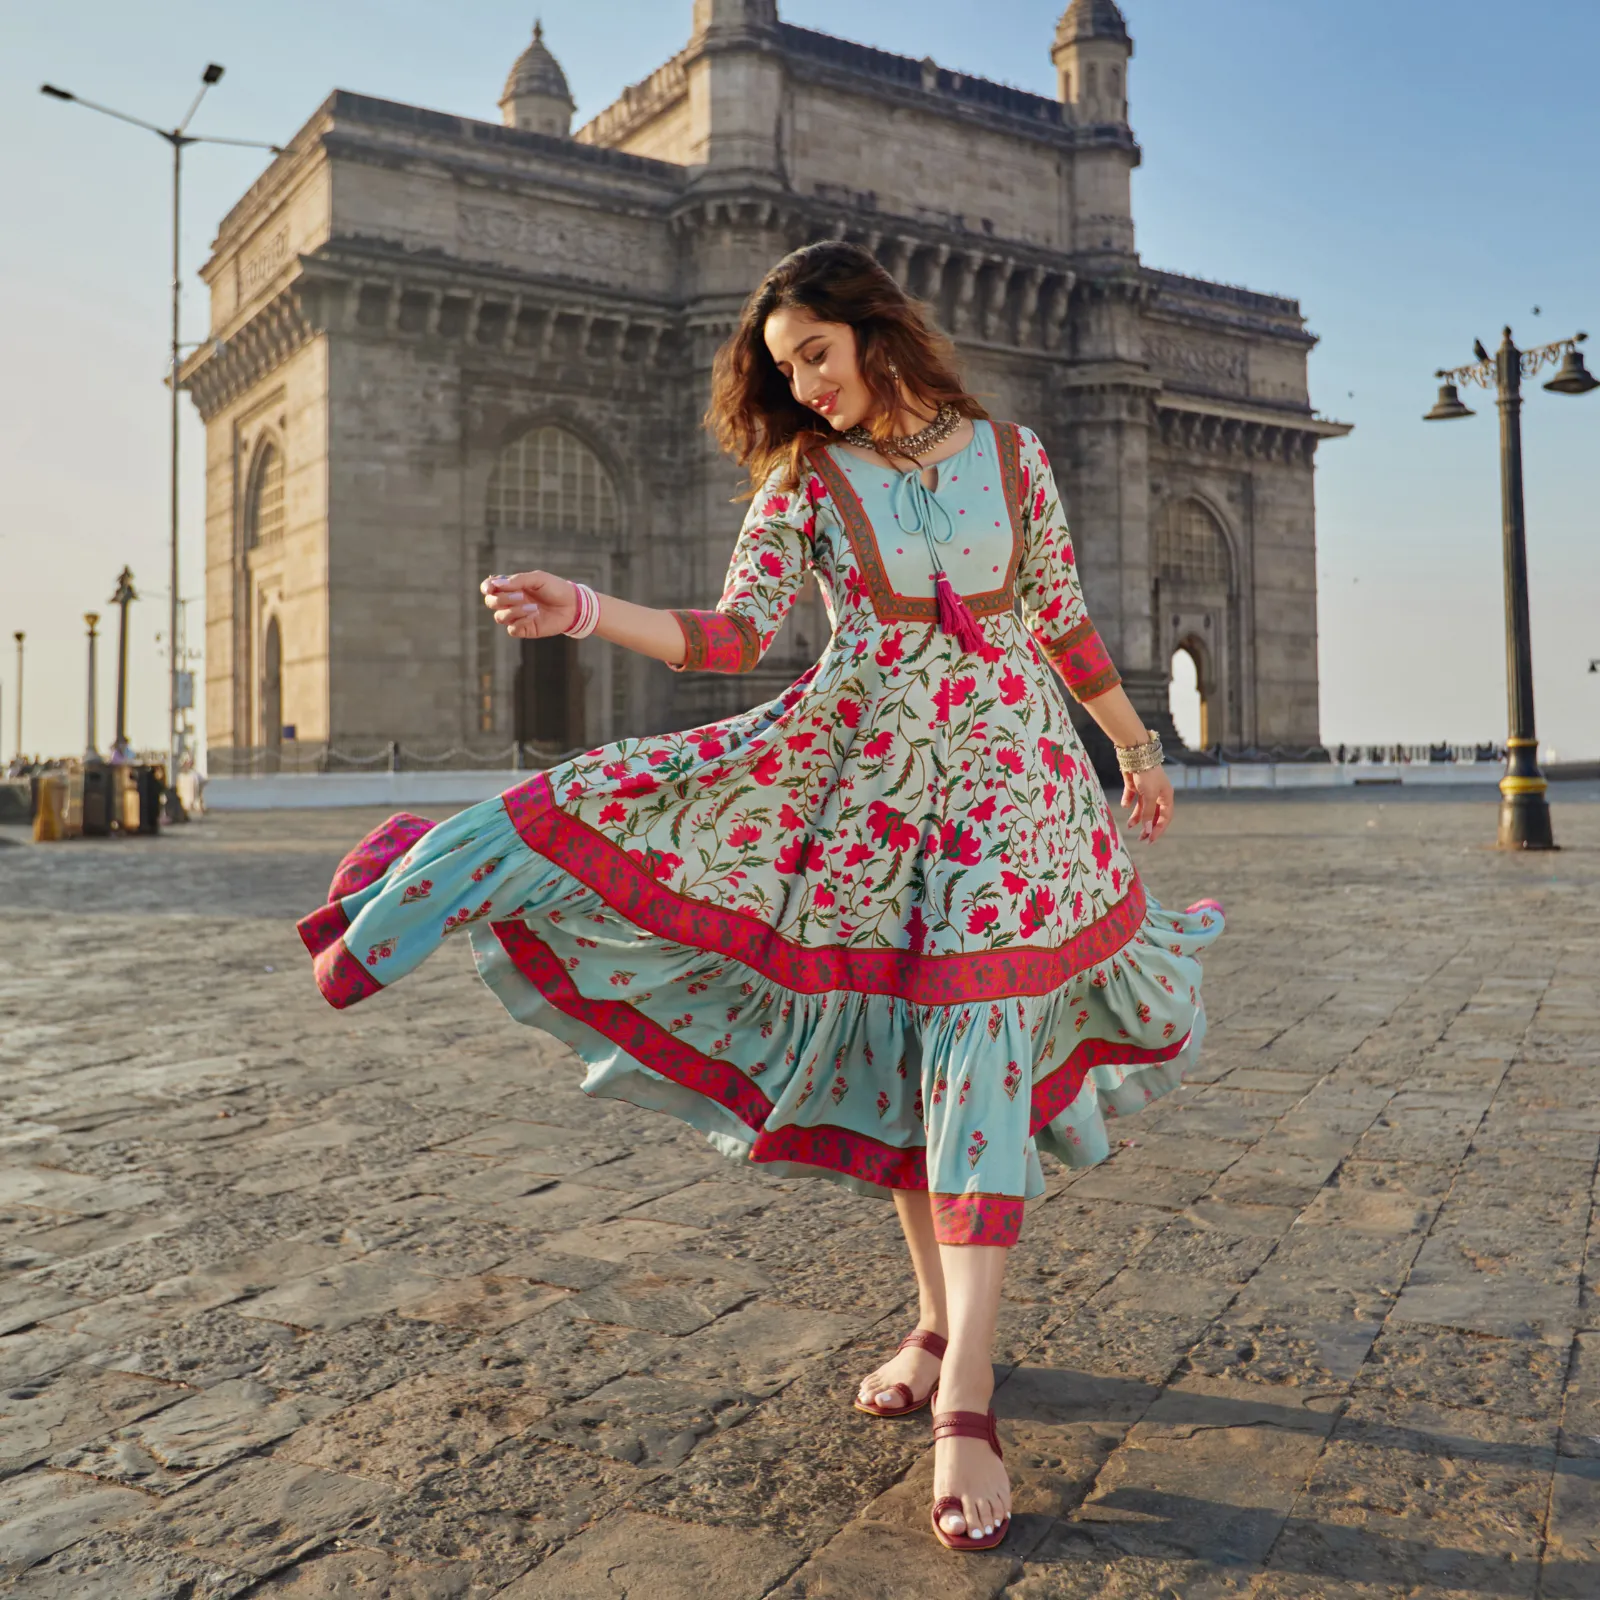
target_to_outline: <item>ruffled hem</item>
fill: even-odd
[[[467,930],[480,974],[512,1016],[563,1041],[586,1063],[585,1091],[669,1113],[699,1130],[728,1157],[779,1172],[820,1176],[866,1194],[931,1191],[940,1238],[949,1243],[1011,1244],[1018,1237],[1024,1200],[1044,1192],[1039,1149],[1076,1168],[1092,1165],[1110,1153],[1107,1118],[1133,1113],[1180,1084],[1204,1037],[1198,952],[1222,931],[1221,909],[1208,901],[1180,914],[1151,905],[1125,942],[1046,993],[937,1004],[851,989],[797,991],[733,954],[650,933],[574,874],[528,847],[505,808],[492,801],[422,835],[423,819],[394,818],[348,857],[334,885],[344,893],[300,924],[324,996],[341,1007],[375,992],[419,963],[450,931]]]

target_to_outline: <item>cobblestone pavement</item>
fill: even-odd
[[[505,1017],[455,949],[391,994],[340,1016],[317,998],[289,920],[318,902],[338,854],[375,819],[357,812],[216,817],[162,839],[0,849],[0,1585],[23,1597],[512,1597],[517,1600],[1107,1599],[1600,1596],[1600,1306],[1589,1261],[1600,1124],[1600,790],[1557,792],[1559,856],[1496,855],[1492,801],[1365,792],[1333,798],[1185,798],[1170,840],[1140,855],[1157,894],[1175,904],[1220,891],[1231,927],[1208,961],[1212,1035],[1198,1081],[1124,1127],[1128,1143],[1102,1168],[1053,1178],[1014,1251],[1003,1309],[998,1401],[1020,1515],[1002,1553],[958,1558],[931,1540],[928,1419],[876,1423],[849,1408],[854,1384],[912,1324],[912,1286],[889,1207],[823,1186],[742,1172],[670,1120],[581,1096],[571,1056]]]

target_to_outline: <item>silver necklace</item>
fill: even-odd
[[[857,447],[914,460],[928,453],[951,436],[960,425],[962,418],[952,405],[943,404],[931,423],[915,434],[878,441],[864,425],[858,425],[842,433],[843,441]]]

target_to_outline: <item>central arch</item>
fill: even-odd
[[[583,553],[592,558],[612,549],[621,532],[621,500],[611,474],[595,450],[571,430],[553,423],[541,423],[518,436],[501,450],[491,470],[486,493],[486,543],[493,559],[537,559],[541,548]],[[511,732],[516,741],[559,753],[586,745],[587,674],[577,642],[564,636],[520,641],[511,686]],[[484,635],[480,657],[480,731],[491,731],[496,724],[492,635]]]
[[[1201,749],[1238,741],[1237,712],[1232,703],[1236,675],[1229,670],[1236,647],[1237,586],[1232,548],[1221,519],[1203,499],[1191,494],[1168,504],[1157,521],[1154,553],[1155,609],[1169,671],[1169,696],[1175,722],[1185,743]]]
[[[1186,640],[1173,652],[1169,666],[1169,707],[1174,725],[1185,745],[1190,749],[1203,750],[1208,744],[1200,658],[1194,641]]]

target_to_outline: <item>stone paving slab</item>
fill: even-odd
[[[997,1404],[1018,1511],[1006,1549],[979,1559],[946,1555],[927,1532],[932,1463],[925,1419],[882,1425],[850,1409],[854,1383],[914,1320],[913,1287],[889,1208],[829,1187],[735,1168],[671,1120],[582,1096],[571,1056],[504,1017],[457,950],[383,1000],[337,1015],[316,998],[292,927],[368,817],[355,813],[229,814],[156,839],[9,849],[0,858],[0,1589],[39,1600],[230,1596],[703,1600],[1331,1600],[1600,1596],[1600,923],[1600,790],[1557,790],[1558,856],[1511,858],[1489,850],[1494,810],[1472,796],[1185,797],[1172,836],[1140,861],[1166,902],[1220,893],[1231,927],[1207,960],[1211,1039],[1189,1084],[1125,1126],[1113,1160],[1081,1175],[1051,1168],[1011,1262],[1000,1321]]]

